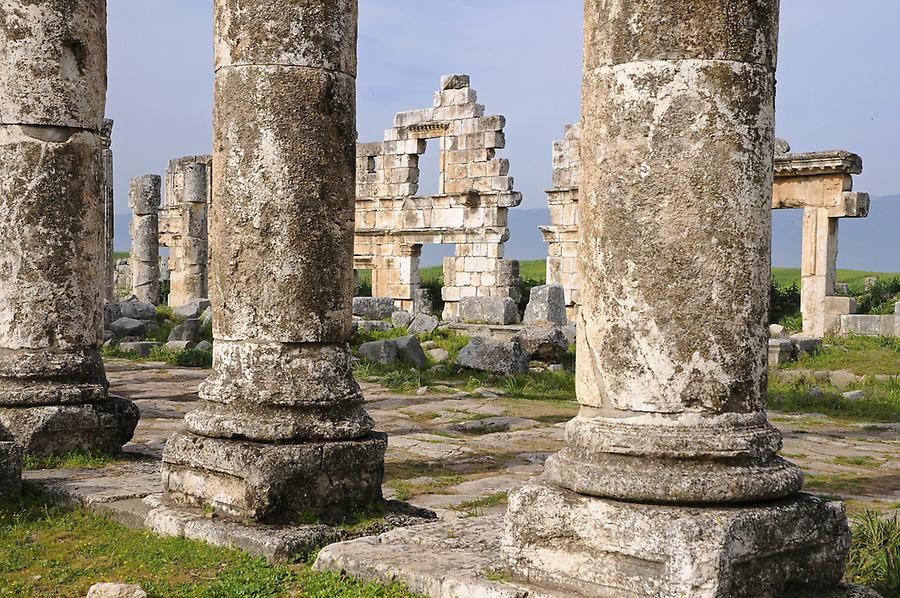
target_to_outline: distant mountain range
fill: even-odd
[[[900,272],[900,195],[873,198],[869,217],[865,219],[843,219],[840,228],[838,264],[839,268],[886,272]],[[549,223],[549,209],[511,209],[509,215],[510,239],[506,246],[505,255],[509,258],[523,260],[542,259],[546,258],[546,248],[538,227]],[[801,210],[776,210],[773,217],[773,265],[777,267],[799,267],[801,259]],[[115,221],[116,233],[116,251],[128,251],[130,244],[129,226],[130,214],[118,214]],[[423,252],[422,266],[439,265],[443,256],[453,255],[453,245],[426,247]]]

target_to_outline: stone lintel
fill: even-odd
[[[775,179],[785,176],[810,176],[820,174],[840,174],[857,175],[862,173],[863,167],[862,159],[859,155],[843,150],[829,150],[816,152],[794,153],[775,157]]]
[[[720,507],[698,508],[625,503],[583,496],[557,487],[538,477],[511,495],[502,547],[512,579],[583,596],[620,597],[764,598],[822,596],[835,589],[842,577],[851,536],[842,504],[803,494],[782,501],[731,508]]]
[[[381,487],[384,474],[383,460],[387,442],[386,434],[373,433],[363,439],[349,441],[266,444],[243,441],[207,438],[190,434],[178,434],[168,441],[163,458],[162,473],[166,504],[170,506],[210,507],[225,518],[248,519],[266,523],[290,523],[307,516],[338,517],[355,507],[376,503],[382,500]]]

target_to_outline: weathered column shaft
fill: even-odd
[[[567,427],[566,448],[547,461],[545,475],[511,494],[503,546],[512,576],[587,596],[690,596],[700,598],[768,597],[811,594],[833,587],[841,579],[849,535],[842,506],[797,493],[803,481],[799,468],[776,456],[782,436],[768,424],[765,412],[771,205],[773,175],[775,67],[779,0],[588,0],[585,4],[585,60],[578,261],[582,302],[578,315],[576,393],[582,409]]]
[[[182,230],[182,285],[189,299],[205,298],[209,295],[207,274],[208,260],[208,176],[206,163],[194,163],[186,166],[184,173],[184,196]]]
[[[834,295],[838,245],[838,237],[839,219],[830,217],[827,208],[804,208],[803,213],[801,292],[801,310],[803,318],[803,334],[820,337],[824,336],[826,331],[826,297]]]
[[[160,282],[159,249],[159,207],[161,199],[161,177],[157,175],[147,175],[132,179],[130,183],[129,202],[132,211],[131,230],[132,240],[129,264],[132,272],[132,293],[139,301],[155,305],[159,304]]]
[[[30,452],[49,452],[78,449],[115,450],[130,437],[137,415],[132,406],[108,400],[106,379],[98,348],[101,343],[105,208],[102,191],[103,174],[101,134],[106,95],[106,3],[102,0],[66,0],[53,3],[9,0],[0,8],[0,121],[0,437],[13,436]],[[123,428],[116,414],[125,409],[129,414]]]
[[[355,145],[356,0],[283,2],[275,15],[266,1],[243,2],[239,10],[231,0],[216,0],[216,91],[214,116],[213,203],[210,213],[211,294],[214,310],[215,361],[213,373],[200,390],[204,402],[185,419],[189,435],[177,436],[166,449],[164,477],[170,502],[210,504],[227,515],[268,520],[289,518],[301,512],[336,509],[380,499],[385,443],[383,436],[370,434],[374,423],[362,407],[363,397],[352,375],[349,346],[352,305]],[[234,484],[235,476],[243,481],[227,498],[215,491],[215,484]]]
[[[714,502],[758,500],[789,495],[800,488],[799,469],[774,457],[781,444],[780,435],[767,422],[764,414],[774,140],[774,72],[777,38],[777,0],[743,0],[729,17],[722,0],[698,1],[672,7],[660,0],[634,6],[623,1],[589,3],[586,24],[580,229],[578,268],[582,286],[578,327],[577,390],[583,413],[568,426],[568,448],[547,466],[553,481],[580,492],[632,500]],[[631,37],[628,18],[641,20],[641,33]],[[689,13],[710,9],[718,16],[705,20]]]

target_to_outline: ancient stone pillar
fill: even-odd
[[[243,2],[237,10],[230,0],[215,1],[216,52],[216,90],[214,118],[213,203],[210,216],[212,299],[215,314],[215,366],[201,390],[202,405],[186,417],[187,433],[175,436],[165,447],[163,477],[168,504],[208,505],[224,515],[267,522],[291,521],[304,514],[332,515],[353,506],[380,500],[386,437],[372,432],[373,422],[363,408],[363,397],[352,375],[349,346],[352,305],[355,139],[356,0],[322,0],[282,3],[275,14],[264,0]]]
[[[207,163],[195,162],[184,166],[181,247],[181,270],[179,274],[179,284],[184,300],[179,304],[183,304],[193,299],[208,297],[208,281],[207,277],[208,257],[208,180]]]
[[[146,175],[130,180],[129,204],[132,211],[131,228],[132,241],[129,263],[132,274],[132,293],[139,301],[155,305],[159,304],[160,282],[159,253],[159,207],[161,199],[161,177],[157,175]]]
[[[131,437],[138,417],[133,403],[108,397],[105,374],[100,354],[104,260],[104,207],[102,189],[101,135],[106,95],[106,3],[102,0],[66,0],[36,3],[29,0],[10,0],[0,4],[0,152],[0,440],[16,439],[31,454],[78,450],[118,451]]]
[[[837,266],[839,218],[830,217],[829,210],[824,208],[810,207],[803,209],[803,240],[801,268],[801,310],[803,318],[803,334],[822,338],[826,333],[826,321],[827,317],[826,298],[835,295],[835,281]]]
[[[587,0],[585,7],[585,41],[580,242],[577,256],[583,302],[578,317],[577,392],[582,411],[567,427],[567,447],[547,462],[545,475],[511,496],[503,547],[513,576],[591,596],[779,596],[833,587],[842,576],[849,535],[842,506],[798,493],[803,478],[798,468],[776,456],[782,437],[765,419],[766,359],[778,0],[646,0]]]
[[[101,131],[101,156],[103,177],[102,194],[104,209],[104,261],[103,300],[110,302],[114,300],[115,272],[114,241],[115,233],[114,188],[114,158],[111,146],[114,121],[110,119],[104,119]]]

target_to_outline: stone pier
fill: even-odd
[[[174,436],[166,446],[163,469],[166,502],[171,505],[206,505],[227,517],[285,524],[315,514],[326,518],[380,499],[386,436],[372,432],[373,422],[363,407],[363,397],[352,375],[349,345],[352,307],[355,144],[356,0],[325,0],[285,3],[275,15],[266,1],[244,2],[238,11],[230,0],[215,0],[216,91],[214,116],[213,201],[210,214],[212,300],[214,309],[215,360],[213,373],[201,388],[202,404],[186,417],[187,433]]]
[[[131,229],[132,242],[129,263],[132,274],[132,293],[139,301],[155,305],[159,304],[160,284],[159,247],[159,207],[161,199],[161,177],[157,175],[146,175],[130,180],[129,203],[132,212]]]
[[[131,402],[108,397],[105,373],[99,353],[101,339],[104,247],[103,150],[101,135],[106,96],[106,3],[101,1],[69,0],[36,3],[29,0],[9,0],[0,5],[0,120],[0,440],[17,440],[29,454],[77,450],[118,451],[131,437],[139,414]]]
[[[169,266],[171,274],[171,285],[168,302],[169,306],[178,307],[184,305],[192,300],[208,297],[208,269],[209,265],[208,236],[208,212],[210,201],[210,188],[212,172],[212,158],[208,156],[189,156],[170,161],[165,178],[165,201],[160,217],[160,244],[170,248]]]
[[[577,395],[582,411],[567,427],[567,447],[548,460],[545,473],[510,496],[503,547],[510,574],[514,579],[584,596],[761,597],[822,595],[841,581],[850,537],[843,506],[799,493],[803,477],[798,467],[776,456],[782,440],[765,416],[767,323],[773,171],[778,0],[733,1],[587,0],[585,8],[585,46],[578,263],[582,301],[578,316]]]

